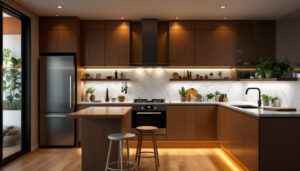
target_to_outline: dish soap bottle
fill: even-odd
[[[107,87],[106,93],[106,97],[105,101],[108,102],[109,102],[109,98],[108,89]]]
[[[118,73],[116,69],[115,74],[115,79],[118,79]]]
[[[228,102],[229,100],[227,96],[227,94],[225,94],[223,100],[223,102]]]

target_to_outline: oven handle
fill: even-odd
[[[147,114],[152,115],[150,114],[155,115],[161,115],[162,112],[137,112],[138,115],[149,115]]]

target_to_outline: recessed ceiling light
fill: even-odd
[[[224,20],[227,20],[229,18],[225,17],[224,16]]]
[[[176,20],[179,20],[179,17],[175,17]]]
[[[57,8],[62,9],[64,7],[60,4],[56,6]]]
[[[59,16],[57,13],[55,16]]]
[[[122,17],[121,16],[121,20],[124,20],[126,18]]]
[[[226,7],[226,5],[222,5],[218,7],[221,9],[225,9]]]

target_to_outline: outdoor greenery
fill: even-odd
[[[4,65],[3,69],[3,73],[2,77],[3,77],[2,85],[3,89],[3,93],[6,104],[7,104],[5,109],[12,110],[21,110],[21,92],[22,88],[21,77],[22,76],[21,69],[21,65],[22,63],[21,58],[16,58],[11,56],[12,51],[8,48],[4,48],[3,51],[3,65]]]
[[[182,96],[186,96],[187,92],[187,89],[186,91],[184,87],[181,87],[180,91],[179,89],[179,94]]]
[[[293,69],[290,64],[290,62],[286,59],[282,60],[264,60],[260,61],[260,63],[256,66],[258,73],[264,77],[271,77],[280,78],[284,78],[288,76],[289,71],[292,71]]]

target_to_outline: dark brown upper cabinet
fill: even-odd
[[[77,53],[79,48],[79,22],[78,18],[74,17],[40,17],[39,22],[39,48],[40,46],[39,50],[41,53],[54,52],[56,53],[61,52],[66,52]]]
[[[235,22],[214,22],[212,26],[212,55],[212,66],[235,66],[236,51],[237,43],[237,23]]]
[[[211,54],[212,48],[211,50],[212,37],[212,33],[211,35],[212,29],[212,22],[206,21],[200,21],[196,22],[196,66],[210,66],[212,65]]]
[[[171,66],[194,66],[196,61],[196,54],[195,45],[196,39],[195,22],[191,21],[171,21],[169,25],[169,62]]]
[[[130,44],[130,27],[129,22],[121,21],[94,21],[91,20],[87,21],[81,21],[81,43],[82,65],[85,66],[129,66]]]
[[[106,21],[105,24],[105,66],[128,66],[130,63],[130,26],[129,22],[121,21]]]
[[[104,22],[100,21],[81,21],[81,49],[82,65],[85,66],[104,66],[105,64],[104,42]]]

